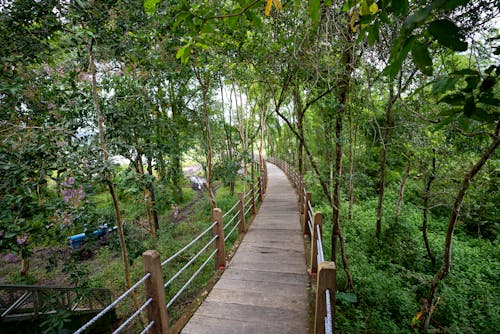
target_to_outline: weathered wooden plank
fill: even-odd
[[[278,321],[270,322],[262,322],[239,320],[227,319],[215,317],[208,317],[200,314],[197,318],[192,318],[186,327],[182,331],[183,334],[198,334],[196,333],[210,334],[289,334],[306,333],[307,329],[302,330],[299,326],[291,323]]]

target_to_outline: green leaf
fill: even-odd
[[[469,69],[465,68],[467,69],[463,69],[456,71],[455,71],[450,74],[455,75],[472,75],[479,76],[479,72],[475,70]]]
[[[393,12],[396,15],[406,16],[408,12],[409,5],[408,4],[408,0],[392,0],[391,4]]]
[[[499,107],[500,105],[500,99],[491,96],[485,95],[483,95],[478,98],[478,102],[488,105]]]
[[[349,303],[357,303],[357,298],[355,294],[353,293],[338,292],[336,295],[336,300],[339,301],[343,301]]]
[[[474,76],[467,76],[465,79],[467,83],[467,86],[462,91],[469,93],[470,93],[476,88],[480,81],[480,80],[479,76],[472,75]]]
[[[371,25],[368,29],[368,33],[367,40],[369,44],[369,45],[373,46],[379,39],[379,35],[380,23],[378,20],[375,24]]]
[[[415,64],[420,71],[424,74],[430,76],[433,74],[433,70],[432,61],[428,50],[426,46],[422,43],[418,41],[415,41],[412,48],[412,57]]]
[[[432,93],[435,95],[442,94],[448,91],[453,90],[456,84],[459,80],[459,78],[455,77],[446,77],[434,83],[432,90]]]
[[[145,0],[144,3],[144,8],[146,13],[150,15],[154,14],[154,13],[156,9],[156,5],[162,1],[163,0]]]
[[[489,90],[495,86],[496,82],[495,78],[491,77],[492,76],[488,76],[484,78],[482,84],[481,82],[480,90],[484,92]]]
[[[309,3],[309,11],[313,26],[317,26],[319,22],[320,16],[320,0],[310,0]]]
[[[469,117],[480,122],[486,122],[493,123],[499,120],[500,116],[500,113],[489,113],[485,110],[481,108],[476,107],[472,114]]]
[[[467,4],[471,1],[469,0],[449,0],[444,3],[443,8],[450,9],[454,9],[460,6],[462,6]]]
[[[437,131],[442,129],[447,125],[449,124],[454,120],[456,115],[454,114],[453,114],[441,121],[434,129],[434,131]]]
[[[452,21],[445,19],[441,19],[433,21],[429,24],[428,31],[432,36],[434,36],[439,43],[440,44],[451,49],[455,51],[466,51],[468,47],[468,44],[462,40],[463,38],[459,28]]]
[[[471,117],[474,112],[475,112],[476,108],[475,102],[473,97],[468,97],[465,101],[464,107],[463,109],[464,113],[467,117]]]
[[[407,18],[404,24],[405,27],[410,27],[414,25],[418,25],[420,23],[424,22],[430,15],[433,8],[430,4],[429,6],[419,10],[412,15]]]
[[[443,102],[452,105],[460,105],[464,104],[465,100],[465,95],[461,93],[454,93],[447,95],[440,99],[439,101],[440,103]]]
[[[187,62],[188,62],[191,49],[191,47],[190,45],[187,45],[180,47],[176,54],[176,58],[181,60],[182,64],[187,64]]]
[[[391,53],[389,65],[384,69],[384,74],[390,76],[390,78],[394,78],[400,70],[403,62],[406,58],[407,55],[411,49],[416,39],[417,38],[412,35],[406,39],[402,45],[397,44],[399,43],[394,44],[392,50],[391,48]]]

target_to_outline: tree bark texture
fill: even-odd
[[[433,253],[429,243],[427,232],[428,221],[429,209],[429,201],[431,189],[432,184],[435,179],[436,167],[436,161],[435,152],[433,149],[432,168],[431,173],[428,178],[426,184],[425,190],[423,196],[423,221],[421,229],[424,242],[428,256],[431,261],[433,266],[435,265],[436,259]]]

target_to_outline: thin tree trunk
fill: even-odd
[[[143,186],[143,194],[144,198],[147,217],[149,229],[149,233],[152,238],[156,238],[156,231],[155,226],[153,220],[151,209],[151,199],[149,189],[149,187],[145,186]],[[137,163],[139,174],[142,180],[145,176],[144,168],[142,160],[142,153],[140,149],[136,148],[137,154]]]
[[[159,222],[158,213],[156,200],[156,196],[154,186],[152,182],[149,186],[149,190],[151,197],[151,205],[154,224],[156,230],[160,229]],[[152,161],[151,157],[148,156],[147,160],[148,168],[147,166],[149,176],[150,176],[152,180],[156,180],[153,175],[153,168]]]
[[[382,148],[380,156],[380,170],[379,193],[377,209],[376,236],[376,237],[380,239],[381,231],[382,219],[383,207],[383,203],[385,188],[386,163],[387,157],[387,145],[389,137],[390,131],[390,118],[392,109],[396,99],[394,95],[394,90],[391,82],[389,89],[389,100],[385,115],[385,127],[384,134],[382,140]]]
[[[342,167],[342,161],[343,149],[342,142],[343,120],[346,109],[350,84],[351,74],[355,65],[353,50],[353,35],[349,32],[347,36],[347,42],[342,55],[345,68],[344,73],[339,79],[337,84],[338,90],[338,104],[335,133],[336,140],[335,167],[335,180],[332,209],[333,211],[332,217],[333,223],[332,230],[332,261],[337,262],[337,239],[340,244],[341,251],[344,268],[347,278],[349,288],[355,292],[354,283],[349,268],[347,256],[345,252],[345,245],[340,223],[340,194],[343,176]]]
[[[131,287],[130,270],[128,256],[124,234],[123,225],[121,219],[119,204],[117,196],[110,176],[107,172],[104,176],[112,200],[115,213],[115,218],[120,242],[121,252],[124,269],[125,280],[127,289]],[[93,49],[94,40],[93,38],[88,48],[89,52],[90,69],[92,78],[92,95],[94,106],[98,119],[98,125],[99,141],[103,155],[103,159],[106,163],[109,159],[104,134],[104,118],[100,109],[99,98],[97,92],[97,83],[96,76],[95,59]]]
[[[171,106],[172,116],[171,136],[172,146],[172,151],[170,155],[171,160],[170,167],[170,179],[172,183],[174,190],[173,194],[175,203],[180,204],[184,200],[183,196],[182,183],[183,175],[181,163],[181,157],[182,155],[180,147],[178,126],[179,128],[179,112],[177,102],[176,93],[172,82],[169,86],[169,94],[172,100]]]
[[[194,67],[194,71],[199,83],[201,87],[202,97],[202,103],[204,118],[205,127],[206,133],[207,155],[206,160],[207,158],[207,189],[210,203],[212,208],[216,208],[217,207],[215,194],[214,193],[212,183],[212,177],[213,173],[212,168],[212,141],[211,135],[209,114],[208,107],[207,95],[209,86],[209,78],[203,79],[201,74],[198,68]]]
[[[436,291],[440,284],[451,271],[452,253],[452,244],[454,231],[463,201],[467,190],[474,176],[478,173],[500,144],[500,121],[498,121],[492,142],[475,165],[470,170],[465,176],[463,180],[460,188],[457,194],[449,220],[446,236],[443,258],[441,267],[435,275],[432,281],[428,299],[424,301],[424,310],[425,316],[422,325],[422,329],[426,332],[429,328],[432,314],[437,304],[435,297]]]
[[[349,179],[348,194],[349,202],[348,219],[352,221],[352,213],[354,201],[354,157],[355,153],[354,149],[357,143],[357,129],[358,131],[357,125],[354,124],[352,117],[352,111],[349,118],[350,126],[350,131],[349,138],[350,136],[349,165]]]
[[[422,229],[421,227],[424,243],[426,248],[427,254],[433,266],[434,266],[436,262],[436,258],[432,252],[428,239],[427,230],[428,223],[429,205],[430,192],[432,183],[435,180],[436,164],[435,150],[433,150],[432,167],[431,174],[427,181],[425,190],[423,196],[424,203],[423,214],[423,218]]]
[[[410,171],[411,167],[411,163],[412,153],[410,153],[408,157],[407,163],[406,166],[405,171],[402,178],[398,194],[398,197],[395,210],[395,222],[398,222],[399,217],[405,189],[406,184]]]

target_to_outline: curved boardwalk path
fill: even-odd
[[[183,334],[264,333],[308,333],[308,278],[306,269],[303,236],[300,225],[295,192],[283,172],[275,166],[268,163],[268,183],[267,194],[259,211],[232,260],[217,283],[182,331]]]

